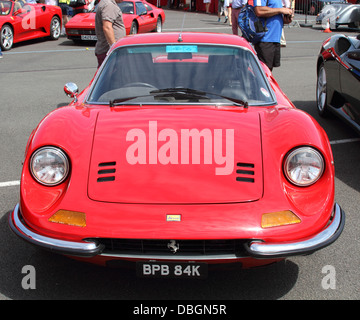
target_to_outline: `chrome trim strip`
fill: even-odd
[[[19,204],[17,204],[12,212],[9,216],[9,223],[10,227],[14,233],[24,240],[40,247],[63,254],[67,255],[80,256],[84,256],[89,257],[97,255],[103,250],[103,246],[98,245],[94,242],[75,242],[56,239],[40,235],[32,231],[21,221],[20,216]]]
[[[178,255],[174,254],[173,256],[155,255],[150,255],[142,254],[144,255],[128,254],[124,254],[108,253],[104,252],[100,254],[100,256],[118,259],[124,259],[143,260],[141,259],[148,260],[155,260],[178,261],[200,261],[231,260],[239,260],[245,258],[241,256],[231,255],[210,255],[206,256],[184,255]]]
[[[291,243],[269,243],[257,241],[253,241],[246,247],[250,255],[259,258],[265,258],[280,257],[305,254],[309,254],[317,250],[321,249],[334,242],[340,235],[343,230],[345,222],[345,214],[338,204],[335,204],[333,220],[331,222],[322,232],[307,240]]]

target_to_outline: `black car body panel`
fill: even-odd
[[[360,133],[360,34],[356,37],[347,36],[340,34],[336,34],[325,41],[322,45],[317,63],[317,89],[316,91],[317,105],[320,115],[325,115],[329,110],[343,119]]]

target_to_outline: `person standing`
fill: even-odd
[[[247,3],[247,0],[234,0],[232,1],[231,10],[231,18],[232,32],[234,35],[238,35],[238,27],[239,27],[238,23],[238,19],[240,11]]]
[[[118,5],[123,0],[101,0],[98,5],[95,18],[95,30],[97,38],[97,42],[95,48],[95,54],[97,58],[99,68],[105,58],[107,53],[113,44],[118,40],[126,35],[126,32],[122,16],[122,12]]]
[[[268,30],[260,42],[255,44],[254,47],[260,60],[266,64],[271,71],[275,67],[280,67],[280,42],[283,25],[285,18],[287,23],[290,23],[293,15],[292,9],[283,7],[282,0],[254,0],[254,8],[256,16],[266,19],[266,26]]]
[[[224,11],[225,14],[224,9],[224,0],[218,0],[218,21],[219,23],[221,19],[221,15]]]
[[[62,24],[61,35],[65,35],[65,26],[66,24],[74,14],[73,9],[70,5],[70,0],[58,0],[58,4],[62,11]]]
[[[203,0],[203,2],[205,5],[206,10],[206,14],[210,14],[210,8],[211,0]]]
[[[281,39],[280,41],[281,47],[286,47],[286,40],[285,36],[284,27],[282,29]],[[283,7],[289,8],[291,7],[290,0],[282,0]]]

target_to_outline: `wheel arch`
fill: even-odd
[[[325,62],[326,61],[322,58],[324,57],[318,57],[317,62],[316,69],[317,75],[318,75],[321,64]]]

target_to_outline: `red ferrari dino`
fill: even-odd
[[[22,1],[16,1],[0,0],[0,45],[2,50],[10,50],[14,43],[16,43],[36,38],[40,38],[49,36],[52,40],[56,40],[60,37],[62,15],[60,7],[42,4],[29,4]]]
[[[242,267],[265,265],[292,255],[306,255],[332,244],[340,235],[344,227],[345,214],[334,199],[334,162],[328,138],[324,131],[310,115],[295,108],[279,87],[268,68],[258,60],[253,48],[241,37],[225,34],[199,33],[157,33],[125,37],[117,42],[87,88],[80,93],[75,83],[68,83],[64,89],[74,99],[69,106],[58,108],[46,116],[32,133],[27,144],[20,189],[20,202],[9,216],[10,227],[18,236],[37,246],[86,261],[111,266],[133,262],[139,276],[145,277],[206,278],[209,264],[237,264]]]
[[[144,33],[153,31],[160,32],[162,31],[162,26],[165,21],[165,14],[163,10],[151,4],[144,0],[126,0],[118,4],[123,13],[123,19],[125,26],[127,35],[131,34]],[[80,13],[74,16],[65,26],[67,37],[75,41],[84,40],[97,40],[95,32],[95,22],[96,6],[94,10],[88,13]]]

